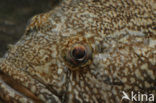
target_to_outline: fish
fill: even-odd
[[[147,103],[156,101],[156,0],[62,0],[59,5],[47,12],[36,15],[30,19],[23,35],[17,43],[10,45],[8,51],[0,60],[0,98],[6,103],[130,103],[139,102]]]

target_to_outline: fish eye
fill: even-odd
[[[71,54],[72,58],[78,62],[82,62],[85,58],[86,54],[86,48],[82,45],[76,45],[76,47],[75,45],[71,51]]]
[[[89,45],[85,44],[74,44],[74,45],[68,48],[66,53],[65,54],[65,59],[64,57],[65,61],[72,71],[73,70],[77,70],[77,68],[82,68],[90,63],[92,58],[92,49]]]

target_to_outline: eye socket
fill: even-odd
[[[74,59],[78,61],[81,61],[85,58],[86,54],[86,49],[85,51],[86,48],[82,45],[76,45],[78,46],[74,46],[73,50],[70,52],[72,52],[71,55],[73,58]]]
[[[65,53],[64,58],[66,62],[72,71],[73,70],[78,70],[75,68],[80,68],[85,66],[89,64],[90,62],[91,64],[92,54],[92,48],[87,44],[74,44],[74,45],[66,49],[68,51],[64,51]]]
[[[65,38],[64,39],[61,43],[63,45],[61,45],[59,50],[62,50],[60,51],[62,59],[60,60],[65,60],[63,61],[66,66],[71,70],[73,71],[78,70],[87,69],[88,67],[92,62],[93,61],[92,58],[94,54],[94,50],[91,45],[87,38],[86,38],[82,35],[76,34],[78,35],[72,36]]]

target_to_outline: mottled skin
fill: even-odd
[[[52,11],[34,16],[30,21],[22,38],[14,45],[9,46],[10,48],[8,52],[1,60],[0,67],[0,98],[7,102],[24,103],[112,103],[131,102],[129,101],[121,101],[123,91],[130,93],[131,91],[143,93],[152,93],[156,96],[156,0],[79,0],[65,0],[57,7]],[[68,54],[75,44],[81,44],[81,48],[77,48],[83,52],[83,49],[88,47],[86,54],[88,54],[86,61],[80,64],[72,60],[68,60]]]

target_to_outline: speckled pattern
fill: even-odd
[[[9,50],[1,60],[0,67],[0,96],[6,103],[10,102],[21,103],[129,103],[133,101],[121,101],[122,95],[122,90],[129,94],[132,91],[147,94],[154,94],[156,99],[156,0],[65,0],[57,7],[51,11],[34,16],[30,21],[22,38],[14,45],[10,45]],[[88,54],[86,61],[73,66],[72,62],[75,62],[70,57],[68,58],[70,52],[74,44],[80,44],[87,48],[86,54]]]

